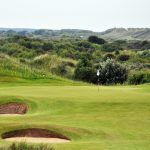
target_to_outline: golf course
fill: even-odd
[[[54,31],[52,35],[58,35],[53,39],[49,38],[51,31],[43,30],[39,30],[22,32],[14,31],[2,31],[0,42],[0,150],[150,150],[150,41],[125,41],[104,39],[86,31],[70,30]],[[86,33],[88,37],[81,38],[82,32]],[[21,36],[23,33],[28,35]],[[74,37],[67,37],[71,35]]]
[[[57,82],[49,80],[48,82],[43,81],[23,82],[17,83],[18,79],[15,83],[1,81],[0,86],[0,104],[15,103],[20,103],[25,104],[28,108],[27,113],[20,115],[12,115],[10,114],[0,115],[0,145],[5,146],[11,144],[12,142],[2,138],[4,134],[12,131],[35,128],[38,129],[46,129],[56,134],[65,136],[70,140],[65,143],[49,143],[57,150],[150,150],[150,86],[149,84],[134,86],[100,86],[99,88],[95,85],[86,84],[81,82],[76,83],[76,82],[71,83],[69,80],[62,84],[63,81]]]

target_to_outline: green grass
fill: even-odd
[[[0,116],[0,134],[12,130],[25,128],[36,127],[49,129],[63,134],[71,138],[72,142],[65,144],[53,144],[56,150],[150,150],[150,85],[132,86],[116,86],[100,87],[99,92],[97,87],[88,85],[84,86],[61,86],[53,86],[43,83],[34,85],[29,83],[25,85],[21,83],[14,86],[7,84],[0,83],[0,103],[16,101],[26,103],[28,104],[30,108],[28,113],[24,116],[9,117]],[[0,145],[4,146],[10,143],[1,140],[0,139]]]
[[[0,52],[0,84],[15,85],[22,84],[27,85],[31,84],[30,85],[34,84],[39,85],[42,83],[42,84],[53,85],[84,85],[82,84],[87,85],[86,83],[81,82],[77,82],[67,79],[57,76],[51,73],[46,70],[42,69],[38,69],[34,67],[32,67],[28,64],[24,64],[19,62],[18,59],[7,56],[9,55],[1,54]]]

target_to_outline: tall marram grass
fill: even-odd
[[[2,55],[1,53],[0,58],[0,75],[3,76],[7,76],[7,75],[9,76],[18,77],[30,79],[34,79],[49,78],[51,77],[50,74],[49,74],[46,72],[45,71],[36,69],[29,66],[21,63],[15,59],[8,57],[10,56]]]
[[[0,53],[0,82],[10,82],[12,76],[12,82],[15,78],[15,81],[22,79],[35,81],[35,80],[41,83],[40,79],[41,80],[45,82],[57,84],[62,85],[67,84],[74,84],[74,82],[72,81],[58,76],[53,73],[51,73],[51,71],[42,67],[39,68],[35,66],[32,66],[29,62],[25,63],[21,63],[18,59],[11,57],[10,57],[7,55]],[[82,83],[80,82],[75,82],[75,84],[79,85]]]
[[[1,147],[0,150],[54,150],[54,148],[53,147],[49,145],[39,144],[34,145],[32,144],[28,144],[24,142],[20,143],[14,143],[9,146],[5,147]]]

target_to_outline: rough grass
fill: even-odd
[[[12,143],[11,145],[3,147],[0,147],[0,150],[54,150],[54,148],[49,145],[37,144],[36,145],[30,144],[30,145],[24,142],[22,143]]]
[[[9,116],[0,116],[0,134],[11,130],[29,128],[33,127],[49,129],[70,137],[72,141],[70,143],[60,144],[54,144],[54,148],[57,150],[109,150],[150,150],[150,118],[149,120],[150,112],[150,85],[134,86],[118,86],[100,87],[99,92],[97,86],[48,86],[43,84],[34,86],[33,84],[25,86],[20,83],[20,85],[13,86],[0,84],[0,102],[4,102],[15,101],[27,103],[29,106],[29,112],[24,116],[11,117]],[[9,143],[1,139],[0,144],[5,146]]]
[[[30,65],[20,63],[17,59],[9,57],[9,56],[2,54],[0,54],[0,83],[7,83],[12,84],[10,83],[17,84],[15,83],[34,84],[39,84],[44,83],[54,85],[83,85],[83,83],[81,82],[74,82],[74,81],[63,78],[57,76],[52,74],[46,70],[38,69],[35,68],[30,66]]]

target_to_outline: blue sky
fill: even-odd
[[[96,31],[101,31],[105,30],[109,28],[118,27],[150,27],[150,0],[0,0],[0,27],[26,28],[33,28],[56,29],[86,29]]]

